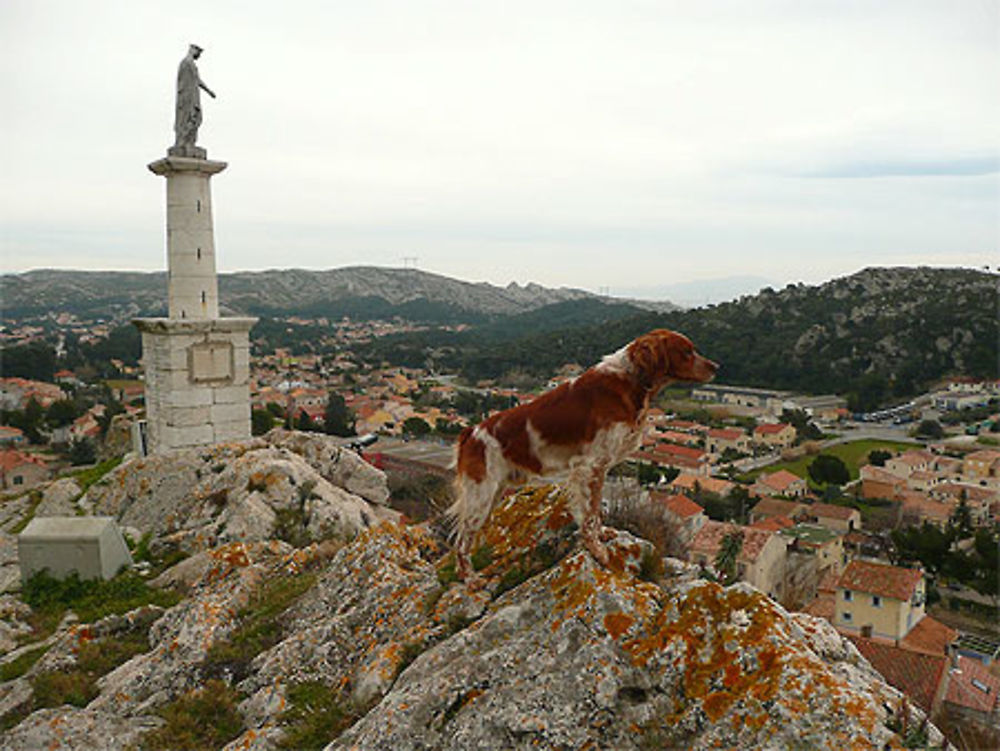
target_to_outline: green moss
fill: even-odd
[[[76,482],[84,493],[93,485],[103,478],[106,474],[118,466],[122,461],[123,457],[116,457],[101,462],[94,466],[77,472],[72,475]]]
[[[249,664],[256,656],[275,645],[281,640],[284,632],[281,615],[316,582],[316,574],[308,573],[291,576],[283,576],[268,583],[252,597],[250,603],[236,616],[240,624],[226,641],[218,642],[211,647],[204,663],[205,675],[212,677],[228,676],[233,680],[239,680],[249,674]]]
[[[75,573],[63,579],[56,579],[43,571],[32,576],[25,585],[22,594],[22,599],[32,607],[33,613],[29,620],[33,626],[36,638],[50,634],[68,610],[73,610],[82,622],[90,623],[112,614],[121,614],[142,606],[152,604],[169,607],[177,603],[181,597],[176,593],[153,588],[134,571],[127,570],[110,580],[81,580]]]
[[[33,490],[29,492],[29,506],[24,516],[17,524],[10,528],[10,534],[15,535],[19,534],[24,530],[34,517],[36,511],[43,498],[43,494],[38,490]]]
[[[445,560],[445,562],[437,568],[437,578],[440,585],[446,588],[451,584],[458,581],[458,577],[455,558],[454,555],[449,555]]]
[[[27,651],[14,660],[0,666],[0,682],[4,682],[12,680],[25,674],[48,650],[50,646],[43,646]]]
[[[515,588],[528,579],[531,574],[530,569],[515,565],[504,572],[492,597],[496,598],[508,591]]]
[[[0,729],[6,730],[16,725],[29,714],[40,709],[70,705],[84,707],[98,695],[97,681],[135,655],[148,651],[148,629],[82,643],[78,649],[76,663],[72,669],[39,673],[31,678],[32,695],[29,701],[0,718]],[[13,677],[23,674],[47,651],[48,647],[43,647],[28,653],[21,658],[31,658],[30,663],[19,665],[23,670]],[[11,679],[4,675],[3,680]]]
[[[211,748],[220,748],[239,736],[245,727],[236,706],[239,696],[236,691],[222,681],[210,680],[199,690],[177,699],[161,708],[157,713],[166,721],[163,726],[144,735],[139,745],[147,751],[200,751]]]
[[[481,571],[490,565],[493,561],[494,552],[492,545],[486,544],[476,549],[470,557],[470,562],[474,571]]]
[[[278,719],[285,725],[284,733],[278,744],[280,748],[298,751],[321,750],[356,721],[360,714],[352,704],[342,702],[337,691],[318,681],[310,681],[291,685],[286,693],[289,707]]]

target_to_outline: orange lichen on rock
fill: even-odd
[[[610,613],[604,616],[604,625],[610,636],[616,640],[620,640],[621,636],[626,633],[635,621],[634,617],[627,614],[618,612],[620,613]]]

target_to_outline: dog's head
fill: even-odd
[[[693,344],[686,336],[666,329],[658,329],[641,336],[628,345],[626,352],[635,372],[643,384],[652,388],[658,388],[672,381],[683,381],[706,382],[713,378],[719,365],[697,353]]]

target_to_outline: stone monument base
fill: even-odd
[[[201,147],[189,145],[175,145],[167,149],[168,156],[193,158],[203,160],[207,160],[207,150]]]
[[[145,398],[149,438],[148,451],[155,454],[171,450],[250,438],[249,357],[249,332],[257,318],[174,319],[170,318],[145,318],[132,320],[142,334],[142,346],[145,377]]]

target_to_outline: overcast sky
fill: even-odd
[[[676,0],[425,0],[219,1],[0,0],[0,81],[3,176],[0,182],[2,271],[42,268],[153,270],[164,268],[164,180],[145,169],[171,145],[176,68],[191,41],[205,47],[198,69],[219,98],[202,97],[204,120],[198,142],[230,167],[212,181],[219,270],[364,265],[402,266],[409,257],[422,269],[472,281],[537,283],[627,293],[678,283],[745,275],[776,283],[821,281],[872,265],[996,266],[1000,228],[1000,2],[996,0]]]

